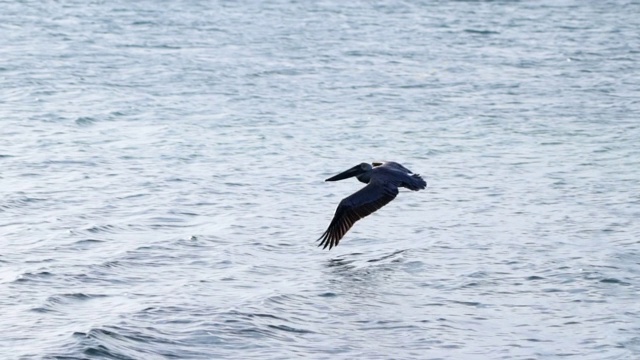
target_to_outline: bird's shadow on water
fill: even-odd
[[[379,292],[380,288],[386,288],[393,283],[393,278],[401,269],[401,265],[404,261],[403,255],[408,250],[397,250],[391,253],[379,254],[374,257],[369,253],[351,253],[327,260],[326,264],[327,276],[324,286],[327,294],[334,296],[345,296],[350,299],[353,299],[353,303],[358,303],[367,299],[372,300],[383,295]]]
[[[354,265],[350,265],[361,261],[358,257],[366,254],[357,252],[344,255],[341,257],[330,259],[327,262],[327,267],[330,268],[340,267],[347,268],[353,268],[358,267]],[[406,252],[407,248],[403,250],[397,250],[392,253],[388,254],[378,257],[370,259],[364,260],[364,263],[374,263],[379,262],[396,257],[398,255]]]

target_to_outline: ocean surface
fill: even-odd
[[[640,359],[640,1],[634,1],[152,1],[43,1],[2,1],[0,17],[0,359]],[[430,186],[420,193],[403,190],[392,203],[358,223],[332,251],[316,247],[340,200],[363,186],[353,179],[329,184],[323,180],[361,162],[396,160],[425,178]]]

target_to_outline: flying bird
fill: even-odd
[[[408,169],[396,162],[375,162],[371,164],[364,162],[324,181],[338,181],[355,176],[360,182],[367,184],[364,188],[347,197],[340,202],[336,210],[333,218],[327,229],[318,240],[323,249],[335,247],[355,222],[371,214],[386,205],[397,196],[399,186],[415,191],[425,189],[428,183],[418,174],[414,174]]]

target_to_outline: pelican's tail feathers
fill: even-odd
[[[416,191],[424,189],[427,187],[427,182],[418,174],[412,174],[409,179],[410,180],[406,182],[402,185],[407,188],[411,190]]]

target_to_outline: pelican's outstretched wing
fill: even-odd
[[[365,187],[341,201],[336,210],[333,218],[328,228],[318,240],[323,249],[337,246],[340,240],[353,225],[357,221],[369,215],[387,204],[395,198],[398,193],[398,189],[396,185],[392,183],[372,181]]]

